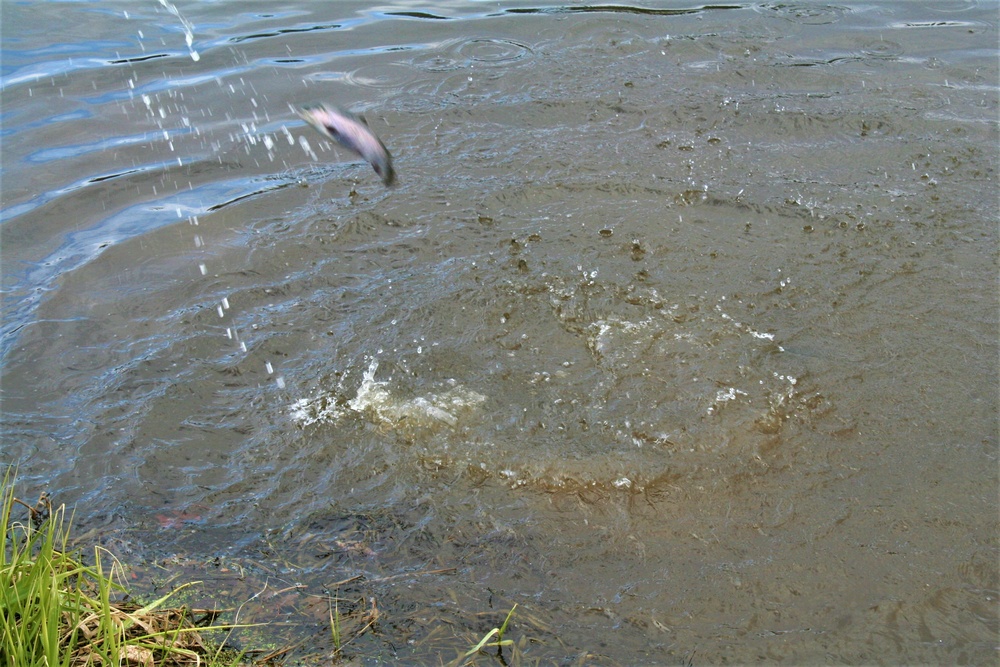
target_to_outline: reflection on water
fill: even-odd
[[[704,662],[985,662],[995,659],[997,616],[996,16],[978,3],[845,5],[777,3],[716,8],[453,3],[435,7],[299,3],[263,10],[234,2],[5,6],[2,218],[4,459],[19,464],[22,478],[77,506],[81,525],[115,550],[155,562],[220,563],[218,595],[253,596],[226,573],[339,590],[365,610],[377,600],[381,627],[357,641],[357,651],[391,662],[448,660],[517,602],[526,658],[604,664]],[[400,185],[387,191],[360,161],[312,133],[287,107],[321,100],[360,111],[393,153]],[[310,656],[328,650],[323,610],[301,598],[255,612],[298,614]]]

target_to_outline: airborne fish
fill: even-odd
[[[395,175],[390,154],[382,142],[368,127],[363,118],[340,108],[334,108],[321,104],[317,104],[298,108],[293,108],[299,116],[327,138],[337,141],[340,145],[357,154],[370,163],[385,185],[389,186],[394,183]]]

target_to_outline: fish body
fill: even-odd
[[[364,119],[346,110],[321,104],[317,104],[294,109],[298,115],[328,139],[334,140],[344,147],[360,156],[370,163],[385,185],[390,186],[395,182],[395,176],[391,155],[382,142],[368,127]]]

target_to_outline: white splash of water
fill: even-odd
[[[362,381],[354,398],[339,404],[337,400],[338,390],[321,392],[311,397],[297,400],[290,407],[291,418],[303,427],[316,423],[336,423],[348,413],[341,405],[356,413],[364,415],[375,423],[390,427],[403,425],[431,427],[439,426],[456,427],[463,416],[486,401],[485,396],[452,382],[446,391],[408,398],[401,397],[391,391],[388,382],[375,380],[375,374],[379,365],[377,360],[372,360],[367,369],[363,372]]]
[[[159,3],[179,20],[185,32],[185,39],[191,59],[196,62],[200,60],[200,54],[193,48],[194,34],[194,25],[183,16],[174,4],[166,0],[159,0]]]

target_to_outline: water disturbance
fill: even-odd
[[[997,13],[991,3],[941,2],[564,5],[464,2],[444,4],[114,2],[3,6],[2,307],[2,463],[18,465],[21,483],[76,507],[78,531],[134,563],[194,573],[206,598],[245,608],[243,621],[284,621],[238,641],[297,645],[291,660],[319,660],[331,650],[326,603],[309,596],[338,592],[347,614],[378,608],[378,626],[349,647],[359,664],[436,664],[457,658],[518,604],[510,632],[525,659],[547,664],[873,663],[978,664],[996,662],[998,630]],[[361,115],[392,156],[396,185],[388,189],[365,160],[313,131],[293,110],[325,102]]]

